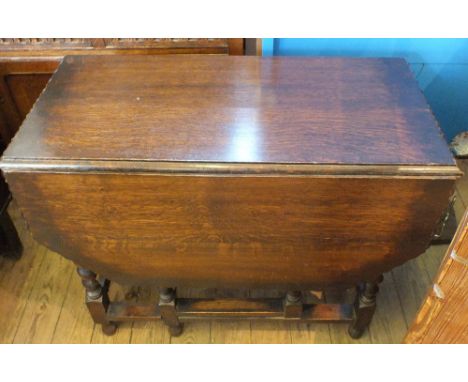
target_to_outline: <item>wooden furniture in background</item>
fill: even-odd
[[[245,51],[246,39],[194,38],[156,38],[152,39],[138,38],[97,38],[93,39],[81,38],[24,38],[10,39],[0,38],[0,155],[9,143],[64,56],[77,54],[104,55],[122,54],[129,55],[139,54],[146,55],[173,54],[218,54],[243,55]],[[16,232],[6,211],[10,198],[10,194],[3,178],[0,176],[0,253],[16,256],[20,255],[21,247]]]
[[[262,39],[260,38],[249,38],[245,39],[245,54],[248,55],[258,56],[262,56]]]
[[[468,209],[463,218],[442,263],[439,273],[434,281],[435,286],[430,291],[405,339],[405,343],[437,343],[441,344],[452,343],[468,343]]]
[[[174,334],[181,333],[181,319],[204,317],[220,318],[233,317],[283,319],[302,321],[351,321],[349,333],[358,338],[372,319],[381,274],[425,251],[437,223],[448,204],[459,171],[425,101],[404,60],[389,59],[216,57],[200,56],[168,57],[136,56],[74,56],[65,59],[2,158],[1,167],[37,241],[79,264],[90,312],[106,333],[113,333],[116,322],[137,319],[162,319]],[[267,288],[287,290],[283,299],[177,299],[176,287]],[[161,287],[159,304],[147,306],[108,301],[108,280],[133,284],[149,284]],[[309,299],[303,290],[358,286],[355,304],[327,304]]]

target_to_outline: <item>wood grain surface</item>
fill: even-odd
[[[301,58],[224,57],[210,56],[157,57],[153,56],[70,56],[64,60],[5,154],[5,158],[48,159],[140,160],[145,161],[186,161],[244,163],[305,163],[454,165],[454,161],[427,104],[405,62],[399,59]]]
[[[7,172],[7,179],[36,239],[58,253],[115,281],[130,282],[151,282],[167,285],[209,287],[286,287],[291,288],[332,284],[348,285],[375,278],[380,274],[424,252],[430,240],[431,234],[447,204],[454,187],[453,180],[398,178],[306,177],[166,176],[115,174],[62,174]]]

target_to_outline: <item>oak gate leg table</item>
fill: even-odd
[[[349,334],[359,338],[371,320],[381,274],[424,252],[453,192],[454,182],[460,173],[433,116],[404,60],[398,59],[217,57],[93,56],[66,56],[6,151],[0,165],[35,239],[76,263],[86,291],[86,302],[93,318],[110,335],[120,321],[136,319],[163,319],[174,336],[181,333],[183,320],[194,318],[259,318],[316,321],[350,321]],[[181,299],[176,296],[177,286],[201,288],[267,288],[288,290],[283,299]],[[108,300],[109,279],[120,283],[149,284],[161,289],[157,306],[142,306]],[[354,305],[305,301],[303,290],[355,286],[359,289]]]

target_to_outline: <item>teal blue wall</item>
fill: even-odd
[[[468,39],[298,39],[277,38],[273,39],[262,39],[263,56],[344,56],[367,57],[402,57],[407,60],[438,121],[448,141],[452,139],[459,132],[468,130]]]

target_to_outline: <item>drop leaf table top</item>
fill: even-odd
[[[178,56],[66,56],[4,154],[0,165],[36,240],[84,267],[118,282],[153,283],[161,286],[279,288],[291,290],[375,282],[382,273],[424,252],[451,196],[456,178],[461,175],[433,116],[406,63],[400,59]],[[377,290],[369,284],[361,292],[369,298]],[[161,294],[170,302],[172,294],[170,289]],[[92,280],[92,273],[80,272],[81,276]]]
[[[57,163],[73,160],[105,161],[184,162],[275,164],[309,164],[454,166],[454,162],[435,120],[406,63],[400,59],[302,58],[293,57],[263,58],[259,57],[173,56],[158,57],[152,56],[69,56],[60,66],[4,156],[8,160],[34,161],[52,159]]]

